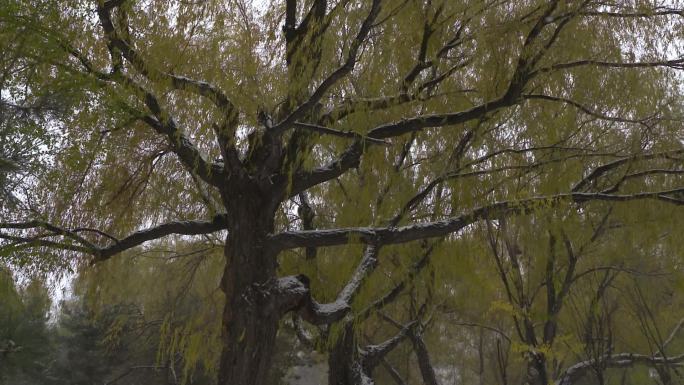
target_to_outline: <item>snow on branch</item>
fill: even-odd
[[[471,210],[458,216],[438,221],[419,223],[398,227],[361,227],[300,231],[288,231],[270,236],[274,246],[282,250],[303,247],[316,247],[333,246],[354,243],[372,243],[376,242],[381,245],[404,243],[412,241],[443,236],[457,232],[467,226],[484,219],[494,219],[515,214],[523,214],[532,212],[536,209],[545,207],[556,206],[563,202],[583,203],[593,201],[604,201],[621,202],[641,200],[658,200],[678,205],[684,205],[684,200],[678,197],[684,193],[684,188],[669,190],[628,194],[613,194],[574,192],[516,200],[498,202]]]

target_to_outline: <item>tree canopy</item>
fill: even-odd
[[[0,206],[0,256],[7,265],[41,272],[76,271],[86,309],[129,314],[109,321],[110,332],[136,318],[156,332],[158,366],[173,372],[174,381],[258,385],[273,383],[272,364],[288,345],[276,342],[288,331],[298,348],[318,351],[328,358],[329,385],[478,383],[485,384],[677,383],[684,358],[681,263],[684,246],[676,231],[684,224],[684,170],[682,4],[678,1],[604,0],[272,0],[268,1],[6,0],[0,7],[0,34],[3,53],[0,103],[0,161],[0,184],[15,203]]]

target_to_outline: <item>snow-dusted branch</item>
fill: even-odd
[[[340,245],[352,243],[376,243],[382,245],[403,243],[418,240],[443,236],[457,232],[469,225],[484,219],[494,219],[508,215],[529,213],[541,208],[556,206],[563,202],[581,203],[595,201],[623,202],[641,200],[659,200],[678,205],[684,205],[684,201],[678,196],[684,193],[684,188],[669,190],[628,194],[613,194],[574,192],[516,200],[498,202],[473,209],[460,215],[444,220],[414,224],[398,227],[362,227],[304,231],[288,231],[270,236],[275,248],[288,249],[303,247],[319,247]]]
[[[284,277],[279,279],[277,284],[278,292],[277,298],[278,306],[281,312],[295,311],[299,313],[301,318],[314,325],[328,324],[338,321],[348,314],[353,300],[365,279],[377,265],[377,258],[380,247],[371,244],[367,246],[363,256],[351,278],[340,292],[334,302],[322,304],[317,302],[310,294],[308,277],[301,275]]]
[[[558,382],[561,385],[574,385],[580,381],[598,362],[607,368],[625,368],[640,365],[651,367],[655,367],[670,364],[678,364],[684,362],[684,354],[666,357],[653,356],[641,354],[627,353],[606,355],[599,359],[600,363],[595,359],[591,359],[579,362],[571,366],[562,373]]]
[[[684,363],[684,354],[669,356],[664,356],[664,351],[663,350],[653,355],[629,353],[607,354],[598,358],[593,358],[576,363],[563,371],[559,377],[558,385],[574,385],[598,364],[605,368],[626,368],[638,365],[650,367],[654,368],[666,365],[680,364]],[[684,325],[684,317],[674,327],[671,331],[667,339],[662,343],[662,349],[668,346],[675,338]]]

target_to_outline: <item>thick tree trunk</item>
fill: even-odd
[[[222,345],[218,381],[219,385],[265,385],[274,350],[275,339],[281,314],[276,307],[274,295],[277,264],[276,255],[266,242],[267,236],[273,229],[275,203],[256,188],[242,188],[226,194],[225,202],[228,210],[229,234],[225,248],[226,263],[221,284],[226,299],[222,320]]]

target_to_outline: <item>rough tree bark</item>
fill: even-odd
[[[276,201],[271,195],[246,181],[231,188],[224,203],[231,214],[228,220],[228,229],[230,236],[226,239],[225,252],[225,265],[221,285],[226,299],[221,322],[222,355],[220,359],[219,384],[264,384],[268,374],[279,322],[281,315],[275,302],[276,298],[273,294],[276,290],[277,279],[276,272],[277,264],[275,252],[269,247],[268,236],[273,230]]]

